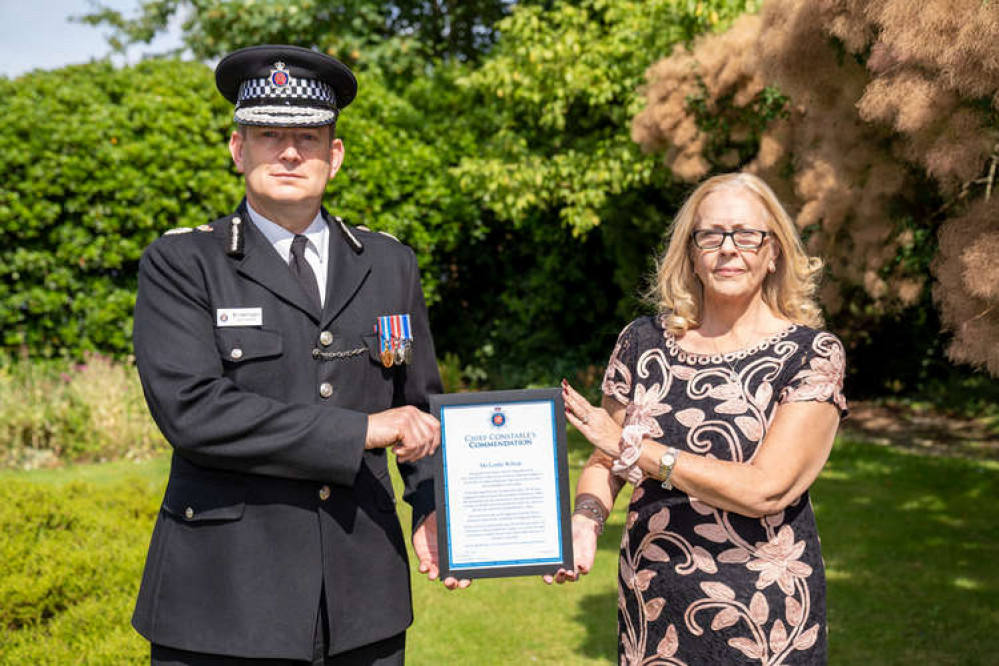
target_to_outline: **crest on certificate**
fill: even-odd
[[[497,406],[494,409],[491,419],[492,425],[496,427],[501,427],[505,425],[506,421],[506,417],[502,410],[502,408]]]

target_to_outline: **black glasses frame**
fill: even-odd
[[[739,249],[757,249],[761,247],[767,238],[773,232],[755,229],[737,229],[729,231],[724,231],[713,229],[700,229],[692,232],[691,237],[696,247],[703,250],[712,250],[721,248],[724,244],[727,237],[731,237],[735,247]],[[736,234],[745,234],[747,233],[758,234],[758,240],[748,244],[739,242],[736,238]],[[700,239],[707,235],[716,236],[720,235],[721,241],[716,245],[703,246]]]

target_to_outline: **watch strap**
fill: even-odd
[[[668,447],[666,451],[660,459],[659,464],[659,478],[661,482],[661,488],[668,490],[672,490],[673,486],[671,482],[671,477],[676,464],[679,451],[674,447]]]

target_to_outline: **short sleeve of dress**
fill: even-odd
[[[835,335],[820,330],[803,349],[801,362],[798,370],[781,390],[779,396],[779,403],[814,401],[828,402],[836,406],[840,413],[840,418],[845,418],[848,413],[847,402],[843,393],[843,383],[845,372],[845,356],[843,344]]]
[[[605,371],[601,388],[604,395],[613,399],[626,406],[632,402],[633,384],[633,374],[636,363],[638,348],[638,330],[640,326],[640,320],[631,323],[623,329],[618,338],[609,360]]]

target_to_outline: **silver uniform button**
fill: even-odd
[[[240,360],[243,356],[243,350],[240,348],[233,348],[230,353],[230,357],[234,360]]]
[[[325,330],[321,332],[319,339],[320,343],[324,346],[329,346],[333,340],[333,336],[331,332]]]
[[[195,513],[192,507],[187,507],[184,512],[184,514],[187,519],[191,519],[194,517]]]
[[[325,501],[329,499],[331,492],[329,485],[323,485],[319,491],[319,497],[321,501]]]
[[[322,398],[329,398],[333,392],[333,388],[331,384],[327,382],[323,382],[319,387],[319,393]]]

